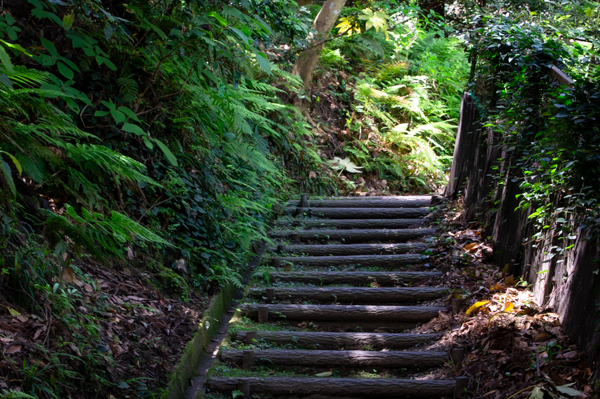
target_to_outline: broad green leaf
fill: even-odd
[[[136,114],[130,109],[126,107],[122,106],[121,106],[117,109],[132,119],[136,121],[140,122],[140,121]]]
[[[163,152],[168,161],[174,166],[178,166],[178,162],[177,159],[167,146],[161,141],[157,139],[154,139],[154,141]]]
[[[140,127],[136,125],[129,123],[124,123],[122,130],[126,131],[127,132],[142,136],[147,136],[147,133]]]
[[[22,175],[23,169],[21,165],[21,164],[16,157],[9,153],[4,151],[0,151],[0,153],[5,154],[12,160],[19,174],[20,177]]]
[[[217,13],[215,12],[211,12],[207,14],[209,15],[208,16],[215,18],[222,26],[226,26],[227,25],[227,21],[221,16]]]
[[[65,77],[70,80],[73,79],[74,75],[74,72],[62,62],[58,62],[57,64],[59,72]]]
[[[544,393],[541,387],[537,386],[532,390],[530,397],[529,395],[529,399],[543,399],[544,397]]]
[[[0,45],[0,61],[1,61],[4,68],[9,74],[13,74],[13,66],[10,57],[4,48]]]
[[[152,149],[154,148],[154,145],[151,140],[148,139],[148,137],[144,137],[143,139],[145,144],[147,148]]]
[[[10,167],[5,161],[1,161],[0,169],[2,169],[2,172],[7,183],[13,195],[13,197],[16,197],[16,189],[12,176]]]
[[[111,110],[110,112],[113,118],[117,124],[124,122],[128,119],[127,118],[125,114],[117,110]]]
[[[263,55],[260,52],[256,52],[256,59],[261,68],[270,75],[271,73],[271,65],[268,59]]]
[[[73,12],[72,12],[69,14],[64,16],[63,19],[63,27],[67,30],[71,29],[75,19],[75,16]]]
[[[232,27],[230,30],[237,34],[242,40],[245,44],[247,44],[249,43],[249,39],[247,35],[245,35],[241,30]]]
[[[58,58],[60,56],[59,55],[54,44],[50,41],[44,38],[41,38],[41,42],[43,46],[49,53],[52,57]]]

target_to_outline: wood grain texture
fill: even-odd
[[[398,197],[391,199],[372,199],[367,201],[365,200],[355,200],[346,198],[342,199],[320,200],[308,200],[308,207],[341,208],[410,208],[429,207],[431,203],[431,197],[427,196],[423,197]]]
[[[434,271],[430,272],[365,272],[359,271],[345,272],[270,272],[270,279],[283,282],[295,282],[317,284],[321,285],[330,284],[338,284],[367,285],[374,283],[385,286],[392,285],[396,285],[403,282],[410,282],[439,277],[443,273]]]
[[[310,366],[314,367],[321,366],[333,367],[337,366],[362,367],[381,367],[400,368],[419,367],[424,368],[438,366],[448,360],[448,353],[444,352],[420,351],[371,351],[349,350],[344,351],[328,350],[254,350],[255,361],[280,366]],[[221,350],[220,355],[220,360],[229,363],[242,364],[244,350]]]
[[[341,396],[379,398],[409,398],[414,399],[418,398],[429,399],[434,397],[453,396],[455,385],[455,380],[412,380],[390,379],[363,379],[341,378],[305,378],[283,377],[255,378],[214,377],[209,380],[210,391],[230,392],[238,389],[238,381],[243,379],[250,381],[251,393],[261,394],[284,395],[323,395],[332,397]]]
[[[424,301],[438,299],[448,294],[448,290],[444,288],[430,287],[283,287],[285,288],[274,288],[274,300],[296,300],[301,299],[313,301],[328,302],[355,303],[369,304],[374,303],[403,303]],[[252,297],[259,298],[266,296],[266,289],[251,289],[248,294]]]
[[[426,322],[438,316],[439,312],[443,312],[447,309],[443,307],[423,306],[380,306],[358,305],[246,305],[242,310],[242,314],[255,320],[258,316],[258,306],[267,306],[269,313],[269,320],[273,321],[282,320],[321,321],[329,322],[344,321],[350,321],[354,323],[358,326],[363,322],[380,322],[413,323]]]
[[[299,214],[303,215],[333,219],[383,219],[420,218],[430,214],[429,208],[286,208],[283,214],[294,215]]]
[[[398,267],[406,265],[412,265],[421,264],[425,262],[429,259],[429,255],[411,254],[398,254],[396,255],[361,255],[339,256],[311,256],[303,257],[299,256],[293,257],[277,257],[272,259],[272,265],[281,264],[290,264],[317,267],[339,266],[348,265],[373,266],[390,267]],[[278,260],[278,263],[274,262]]]
[[[354,229],[376,228],[397,229],[413,227],[427,224],[432,221],[427,218],[415,218],[411,219],[311,219],[303,220],[301,219],[276,221],[275,227],[288,227],[319,228]]]
[[[428,235],[435,234],[436,229],[371,229],[349,230],[276,230],[271,233],[271,238],[277,238],[282,239],[297,235],[299,239],[304,241],[313,240],[329,240],[351,242],[362,242],[377,241],[396,240],[400,241],[418,238]]]
[[[255,338],[277,344],[293,344],[299,347],[308,348],[341,349],[362,349],[369,345],[374,350],[389,349],[394,349],[408,347],[413,347],[431,342],[434,340],[439,339],[440,335],[436,334],[410,334],[378,333],[363,333],[349,332],[345,333],[335,332],[300,332],[278,331],[258,331]],[[234,339],[245,343],[248,333],[251,337],[253,332],[242,331],[238,331]]]
[[[283,245],[282,253],[313,255],[317,256],[321,255],[359,255],[390,254],[397,254],[409,252],[423,251],[430,247],[430,244],[420,243],[402,243],[378,244],[336,244],[326,245],[315,244]],[[272,253],[276,252],[277,248],[271,248],[270,251]]]

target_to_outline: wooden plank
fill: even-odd
[[[316,244],[284,245],[281,248],[281,254],[288,253],[310,255],[358,255],[381,254],[396,254],[410,252],[423,251],[430,247],[429,244],[421,243],[399,243],[383,244],[377,243],[375,244],[342,244],[320,245]],[[275,252],[276,248],[270,248],[271,253]]]
[[[422,264],[430,257],[428,255],[414,254],[396,254],[394,255],[361,255],[339,256],[312,256],[302,257],[298,256],[294,257],[276,257],[271,259],[273,265],[287,264],[301,265],[315,267],[322,267],[346,265],[374,266],[389,267],[396,267],[400,266]]]
[[[415,367],[424,368],[438,366],[448,360],[448,352],[420,351],[372,351],[350,350],[343,351],[329,350],[254,350],[254,361],[279,366],[305,366],[316,367],[323,366],[376,367],[405,368]],[[244,350],[221,350],[220,355],[220,360],[227,363],[242,364]]]
[[[249,378],[227,377],[212,377],[209,382],[210,392],[231,392],[237,390],[240,379],[249,381],[252,393],[272,395],[284,395],[288,398],[292,395],[322,395],[328,397],[341,396],[379,398],[415,398],[429,399],[434,397],[453,396],[455,385],[455,380],[413,380],[391,379],[366,379],[336,378],[264,377]]]
[[[393,349],[416,346],[426,344],[440,338],[440,334],[399,334],[389,333],[323,332],[311,332],[269,331],[238,331],[233,339],[247,343],[249,336],[275,344],[293,344],[305,348],[348,349],[362,349],[368,346],[375,350],[388,349]]]
[[[296,300],[301,299],[313,301],[372,304],[379,303],[398,303],[415,302],[439,299],[448,294],[448,289],[435,287],[283,287],[281,288],[274,288],[274,299],[279,300]],[[252,289],[248,292],[250,296],[260,298],[266,296],[265,289]]]
[[[374,283],[384,286],[410,282],[439,277],[443,273],[434,271],[430,272],[365,272],[361,271],[343,272],[311,272],[270,272],[269,278],[274,281],[307,283],[320,285],[335,284],[369,285]]]
[[[311,240],[331,240],[349,242],[359,242],[397,240],[405,240],[423,237],[423,236],[435,234],[437,230],[421,228],[423,229],[373,229],[351,230],[275,230],[270,234],[271,238],[288,238],[296,235],[300,240],[306,241]]]
[[[247,305],[242,308],[242,315],[256,320],[258,316],[258,308],[264,306],[268,308],[269,320],[274,321],[296,320],[307,321],[323,321],[327,322],[350,321],[354,323],[358,326],[363,322],[378,322],[415,323],[426,322],[438,316],[439,312],[447,311],[446,307],[423,306],[379,306],[357,305]]]
[[[562,84],[568,87],[572,87],[576,84],[575,83],[572,79],[557,67],[552,65],[551,70],[551,74]]]
[[[413,218],[419,218],[427,215],[431,212],[429,208],[286,208],[283,214],[294,215],[305,215],[315,217],[320,217],[332,219],[375,219],[379,218],[384,219]]]
[[[428,196],[410,198],[406,197],[399,197],[392,199],[374,199],[366,201],[364,200],[343,199],[331,200],[312,200],[308,201],[308,207],[341,208],[410,208],[429,207],[431,204],[431,197]]]
[[[280,220],[275,223],[275,227],[289,227],[316,228],[356,229],[371,229],[376,228],[397,229],[413,227],[430,223],[432,221],[426,217],[419,219],[320,219],[304,220],[300,219],[288,220]]]

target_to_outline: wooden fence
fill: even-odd
[[[464,215],[467,222],[478,220],[484,227],[486,236],[491,238],[494,248],[494,262],[500,268],[526,280],[531,284],[538,304],[559,314],[566,332],[586,355],[589,366],[600,360],[600,318],[598,314],[600,301],[599,244],[598,240],[590,240],[587,229],[579,229],[575,241],[560,238],[559,229],[553,227],[546,229],[543,237],[533,240],[532,236],[536,233],[532,224],[528,223],[531,208],[525,211],[517,209],[519,202],[517,196],[520,192],[519,179],[521,172],[515,165],[518,156],[511,147],[504,145],[497,133],[480,125],[480,117],[473,97],[465,92],[462,100],[460,121],[449,182],[446,191],[446,197],[456,198],[461,194],[464,204]],[[552,73],[561,84],[572,85],[572,81],[558,69]],[[600,375],[596,369],[596,378]],[[573,243],[573,248],[566,248]]]

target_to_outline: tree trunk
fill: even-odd
[[[308,42],[308,48],[300,54],[292,71],[292,74],[300,76],[303,82],[305,90],[308,92],[310,90],[313,73],[319,57],[324,45],[324,41],[333,27],[339,16],[341,11],[347,0],[326,0],[322,8],[315,19],[312,28],[316,32],[310,34]]]

